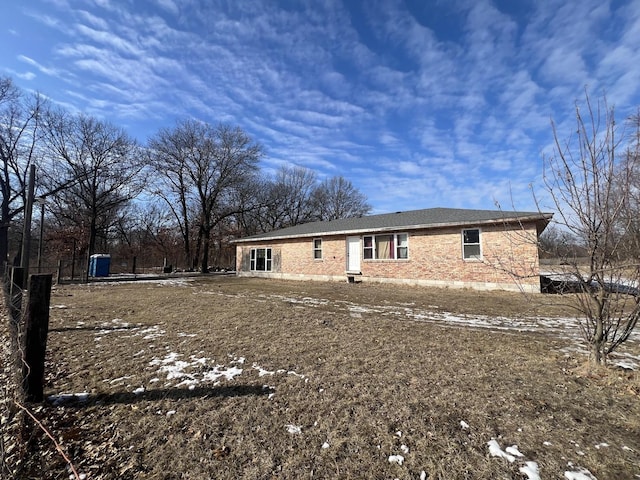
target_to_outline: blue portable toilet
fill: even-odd
[[[95,254],[90,257],[89,268],[89,276],[94,277],[105,277],[109,276],[110,264],[110,254]]]

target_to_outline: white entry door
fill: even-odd
[[[347,271],[349,272],[360,273],[360,237],[356,236],[351,237],[347,237]]]

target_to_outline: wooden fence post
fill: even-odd
[[[26,401],[41,402],[44,398],[43,392],[44,380],[44,367],[49,320],[49,314],[52,280],[52,274],[39,274],[30,276],[30,283],[28,293],[28,303],[25,317],[23,379]]]

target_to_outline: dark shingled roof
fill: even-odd
[[[528,221],[541,222],[541,231],[552,217],[550,213],[489,210],[479,210],[440,208],[427,209],[383,214],[326,221],[312,222],[239,239],[234,242],[245,242],[331,235],[371,233],[389,231],[424,229],[455,226],[477,226],[489,224],[513,223],[520,221]]]

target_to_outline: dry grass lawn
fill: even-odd
[[[502,318],[503,325],[538,316],[553,318],[567,316],[562,297],[538,296],[532,302],[517,294],[363,284],[287,282],[218,276],[168,284],[142,282],[58,287],[53,292],[48,351],[46,391],[50,401],[30,408],[62,446],[78,472],[90,479],[351,479],[527,479],[526,462],[536,462],[542,479],[562,479],[567,471],[588,471],[599,480],[640,478],[640,402],[638,373],[613,368],[589,370],[571,337],[573,327],[560,335],[557,330],[521,331],[426,320],[424,312],[459,318]],[[29,430],[28,457],[20,478],[68,479],[71,471],[40,428]],[[503,449],[516,445],[523,456],[512,461],[490,455],[488,443],[494,438]],[[640,355],[638,333],[626,353]],[[81,394],[69,399],[61,394]]]

